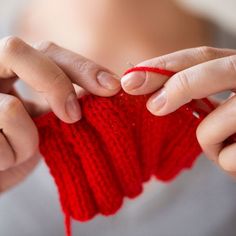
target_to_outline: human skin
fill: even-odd
[[[128,68],[127,61],[136,64],[146,59],[188,47],[211,44],[208,25],[202,20],[183,11],[171,1],[160,0],[156,1],[152,0],[146,1],[141,0],[117,1],[104,0],[99,2],[79,0],[35,0],[26,8],[18,22],[17,33],[18,37],[10,37],[2,39],[0,43],[0,73],[1,81],[0,108],[1,112],[0,123],[2,130],[0,137],[0,191],[2,192],[18,183],[31,171],[38,161],[38,134],[31,117],[42,112],[40,107],[19,97],[13,88],[14,80],[19,79],[29,85],[38,97],[47,100],[48,106],[60,119],[68,123],[72,123],[80,119],[82,115],[75,94],[78,88],[83,93],[87,92],[101,96],[111,96],[119,92],[120,86],[117,75],[121,76],[124,71]],[[153,89],[159,89],[154,85]]]

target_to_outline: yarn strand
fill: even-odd
[[[171,71],[160,68],[154,67],[138,66],[140,67],[133,67],[127,70],[124,74],[124,75],[128,74],[132,72],[138,71],[151,72],[159,74],[169,76],[167,77],[171,77],[175,74],[177,73]]]
[[[66,213],[65,216],[65,226],[66,236],[72,236],[72,225],[71,216],[70,215]]]

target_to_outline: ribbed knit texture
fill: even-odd
[[[85,221],[90,219],[97,214],[109,215],[115,213],[121,206],[124,197],[134,198],[142,192],[142,184],[153,175],[164,182],[172,179],[184,169],[191,167],[194,161],[201,151],[195,135],[196,128],[203,117],[208,114],[201,109],[197,108],[196,101],[192,101],[175,112],[164,117],[157,117],[148,112],[146,104],[149,95],[139,96],[132,96],[122,92],[110,98],[99,97],[94,95],[88,95],[80,99],[83,117],[80,121],[74,124],[67,124],[59,120],[52,112],[35,119],[35,123],[39,129],[40,139],[40,150],[54,178],[59,191],[61,205],[66,217],[67,226],[70,218]],[[193,110],[198,112],[200,119],[196,118],[192,113]],[[67,227],[67,234],[71,234],[69,227]],[[159,68],[155,73],[162,73]]]

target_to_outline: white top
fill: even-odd
[[[74,223],[74,236],[167,236],[235,236],[236,228],[236,200],[235,202],[236,190],[235,183],[221,171],[204,157],[202,156],[197,162],[193,170],[182,174],[173,182],[169,184],[164,184],[153,180],[146,184],[144,193],[135,200],[126,200],[124,206],[115,216],[107,218],[100,216],[87,223]],[[43,161],[31,176],[19,186],[0,196],[0,236],[60,236],[64,235],[63,216],[60,209],[57,191],[53,181]],[[5,26],[9,24],[6,8],[4,8],[5,16],[0,13],[0,33],[3,37],[8,34]],[[218,45],[225,47],[233,47],[225,38],[224,34],[217,35]],[[11,3],[18,3],[21,1],[11,0],[7,0],[6,7],[10,9]],[[0,4],[2,10],[2,0]]]

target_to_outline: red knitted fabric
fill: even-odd
[[[67,226],[71,217],[81,221],[87,221],[97,214],[109,215],[115,213],[121,206],[124,197],[132,198],[141,193],[143,182],[148,180],[153,174],[159,179],[165,181],[171,180],[185,168],[190,168],[201,151],[195,135],[196,128],[201,120],[208,113],[198,107],[195,100],[175,112],[164,117],[157,117],[149,113],[146,108],[146,102],[149,96],[130,96],[122,91],[118,94],[109,98],[105,98],[92,95],[88,95],[80,99],[83,117],[80,121],[74,124],[67,124],[59,120],[52,112],[35,119],[36,124],[39,129],[40,139],[40,149],[51,172],[58,188],[62,208],[67,218]],[[156,68],[146,68],[146,70],[170,76],[174,73]],[[192,114],[193,110],[199,113],[200,120]],[[69,227],[67,227],[67,235],[71,234]],[[129,73],[140,68],[132,68]]]

